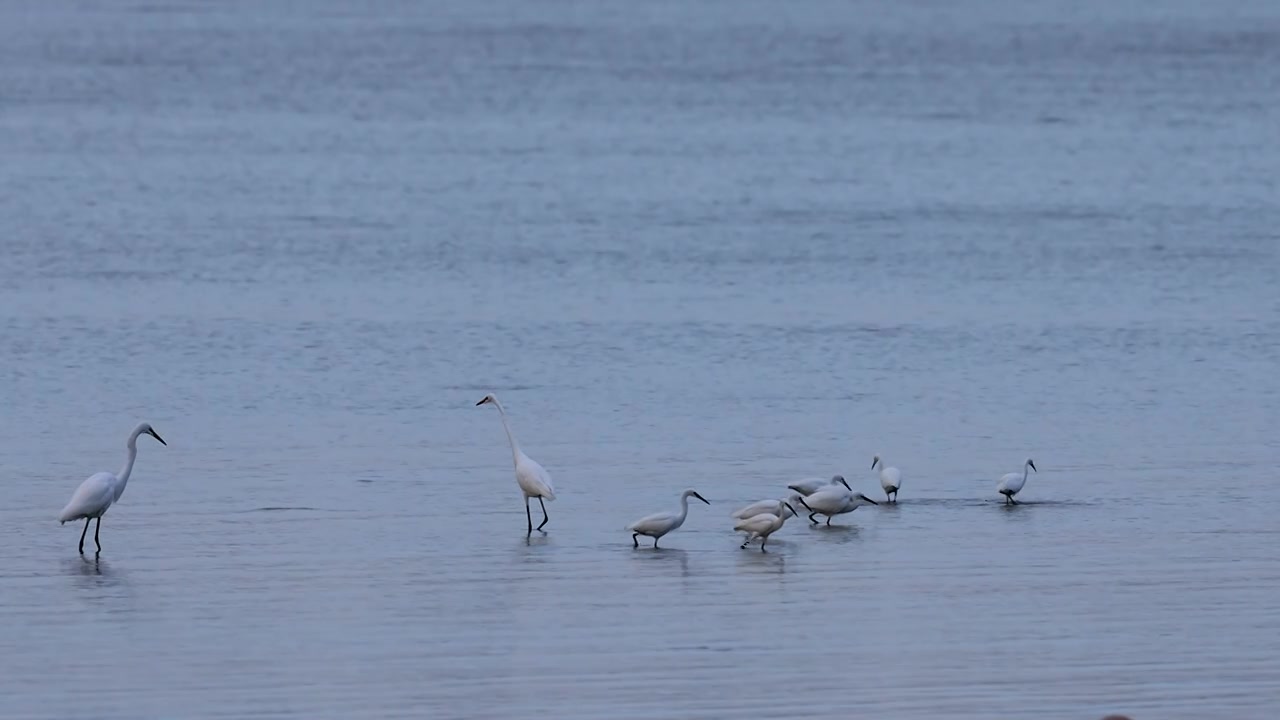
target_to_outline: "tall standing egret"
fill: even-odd
[[[829,481],[818,478],[813,478],[797,481],[787,486],[787,488],[803,496],[808,496],[834,485],[843,485],[847,491],[852,489],[841,475],[835,475]]]
[[[1020,476],[1016,473],[1010,473],[1003,475],[998,485],[998,492],[1006,497],[1006,504],[1017,504],[1014,497],[1024,486],[1028,476],[1028,469],[1038,472],[1033,460],[1029,458],[1024,464],[1024,471]]]
[[[709,505],[708,501],[695,491],[691,489],[683,492],[681,496],[681,508],[679,512],[656,513],[642,518],[627,526],[627,530],[633,532],[633,547],[638,547],[638,535],[654,537],[654,548],[658,548],[658,539],[668,533],[682,526],[687,516],[688,510],[688,498],[694,497]]]
[[[538,498],[545,518],[536,529],[541,531],[549,519],[543,499],[555,501],[555,490],[550,474],[538,463],[521,451],[509,427],[504,408],[494,394],[488,394],[475,405],[493,404],[497,407],[505,431],[508,437],[512,453],[516,481],[524,496],[527,520],[527,535],[533,532],[529,500],[534,497]]]
[[[753,503],[737,510],[732,513],[731,517],[739,519],[746,519],[758,515],[767,513],[780,516],[783,512],[787,512],[786,507],[788,503],[801,504],[801,496],[797,493],[793,493],[787,497],[777,500],[764,500]],[[790,511],[794,514],[794,508]]]
[[[878,463],[881,468],[879,475],[880,484],[888,502],[897,503],[897,495],[902,483],[902,478],[901,471],[895,467],[885,467],[879,455],[875,455],[871,467],[874,471]]]
[[[879,503],[863,494],[838,488],[832,488],[815,493],[804,498],[803,503],[810,511],[809,520],[816,524],[814,516],[818,514],[827,516],[826,524],[830,526],[832,517],[839,514],[849,513],[866,504],[878,505]]]
[[[144,434],[152,436],[163,445],[168,445],[147,422],[138,425],[130,434],[127,441],[127,460],[119,473],[101,472],[95,473],[82,482],[58,517],[60,524],[85,518],[85,523],[79,543],[79,552],[83,554],[84,541],[90,521],[97,518],[94,541],[99,554],[101,550],[99,536],[102,516],[122,495],[130,478],[137,454],[137,438]]]
[[[779,514],[763,513],[742,519],[734,525],[734,530],[746,533],[746,537],[740,548],[745,549],[750,542],[757,538],[761,539],[761,552],[765,552],[765,546],[770,535],[780,529],[788,518],[797,514],[793,506],[788,502],[783,502]]]

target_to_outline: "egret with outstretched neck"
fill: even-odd
[[[879,455],[875,455],[870,468],[874,470],[878,464],[881,469],[879,475],[880,484],[886,496],[886,501],[896,503],[898,492],[902,484],[902,478],[901,471],[895,467],[885,467]]]
[[[132,472],[137,455],[137,440],[143,433],[151,436],[164,445],[168,445],[147,422],[138,425],[130,434],[127,441],[127,460],[119,473],[99,472],[92,475],[80,485],[58,517],[60,524],[81,519],[86,520],[79,542],[79,552],[83,554],[85,537],[91,520],[97,519],[94,539],[98,554],[102,550],[99,538],[102,515],[122,496]]]
[[[627,530],[633,532],[633,547],[639,548],[638,536],[643,535],[653,537],[654,541],[653,547],[658,548],[658,539],[683,525],[688,514],[688,501],[690,497],[694,497],[709,505],[711,503],[694,490],[690,489],[683,492],[681,496],[681,510],[677,513],[657,513],[642,518],[627,526]]]
[[[509,426],[504,408],[494,394],[488,394],[475,405],[493,404],[497,407],[505,431],[507,435],[512,453],[516,481],[524,497],[526,507],[527,525],[527,534],[531,534],[535,529],[532,524],[529,500],[534,497],[538,499],[545,518],[536,528],[540,532],[549,519],[543,499],[555,501],[555,490],[550,474],[538,463],[522,452]]]
[[[1019,475],[1016,473],[1009,473],[1002,476],[998,486],[998,492],[1004,496],[1006,500],[1005,504],[1018,504],[1014,497],[1024,486],[1027,479],[1029,470],[1038,472],[1033,460],[1029,458],[1024,464],[1023,474]]]
[[[809,518],[812,523],[818,524],[814,516],[819,514],[827,516],[826,524],[830,526],[832,517],[841,514],[849,513],[866,504],[878,505],[878,503],[862,493],[854,492],[837,487],[820,491],[804,498],[803,503],[810,512]]]

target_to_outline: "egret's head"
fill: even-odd
[[[878,502],[861,493],[858,493],[858,497],[862,501],[875,505],[878,505]]]
[[[1038,470],[1035,465],[1033,460],[1029,458],[1026,462],[1027,467],[1028,466],[1034,471],[1038,472]]]
[[[847,489],[851,491],[851,488],[844,478],[840,475],[835,475],[832,479],[831,484],[841,484]]]
[[[693,490],[689,490],[684,494],[688,497],[692,497],[696,498],[709,505],[710,503],[702,496],[697,492]]]
[[[798,513],[792,505],[788,502],[784,502],[783,505],[784,508],[789,511],[792,516],[798,515]]]
[[[149,435],[153,437],[163,445],[168,445],[156,432],[149,423],[142,423],[138,429],[138,435]]]
[[[483,399],[476,403],[477,406],[483,405],[485,404],[496,403],[497,401],[496,397],[491,393],[486,395]]]
[[[873,457],[873,461],[871,465],[871,469],[875,469],[878,463],[879,465],[880,461],[880,456],[877,455]]]

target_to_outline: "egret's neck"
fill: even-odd
[[[519,446],[509,426],[506,414],[504,408],[498,400],[494,399],[494,403],[500,414],[501,421],[509,441],[513,457],[513,464],[518,464],[519,452]]]
[[[682,494],[681,499],[681,512],[680,517],[682,521],[687,515],[689,504],[689,494]]]
[[[136,443],[138,435],[136,432],[129,437],[127,444],[127,458],[125,462],[117,476],[120,484],[121,492],[127,483],[133,469],[137,454],[137,447]]]
[[[1029,465],[1024,465],[1024,484],[1028,476],[1028,475],[1030,467]]]

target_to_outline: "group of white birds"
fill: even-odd
[[[816,524],[818,515],[825,516],[827,526],[834,516],[852,512],[863,505],[880,503],[859,492],[855,492],[841,475],[829,479],[807,479],[788,484],[789,495],[781,499],[758,501],[732,512],[735,531],[744,533],[742,548],[759,539],[762,553],[770,536],[781,529],[786,520],[798,514],[797,504],[809,513],[809,520]],[[123,495],[137,456],[137,439],[145,434],[167,444],[148,423],[142,423],[131,432],[127,441],[127,459],[119,473],[99,472],[92,475],[80,485],[58,517],[60,523],[85,520],[79,543],[80,554],[84,553],[84,542],[90,522],[97,519],[94,540],[97,551],[102,552],[99,537],[102,516]],[[524,497],[528,532],[541,531],[549,520],[544,501],[555,501],[555,489],[549,472],[521,450],[510,428],[504,408],[495,395],[487,394],[477,405],[492,404],[497,408],[512,451],[516,482]],[[625,529],[632,533],[633,547],[639,547],[639,536],[652,537],[655,549],[660,538],[682,526],[687,518],[690,497],[711,504],[702,495],[691,489],[682,492],[679,511],[648,515],[628,525]],[[879,480],[887,502],[896,503],[904,478],[898,468],[885,466],[877,455],[872,462],[871,469],[880,468]],[[1027,459],[1021,474],[1009,473],[1001,477],[997,490],[1008,504],[1016,504],[1014,497],[1025,486],[1028,470],[1036,470],[1033,460]],[[542,522],[534,528],[529,501],[537,497],[543,516]]]

